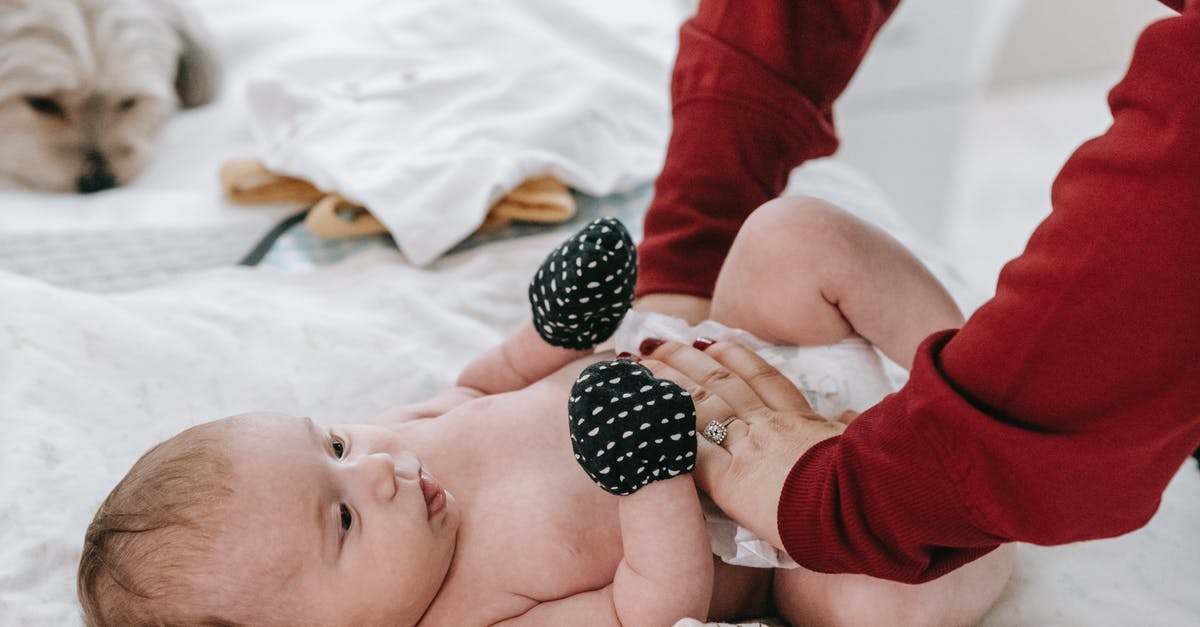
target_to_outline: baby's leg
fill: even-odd
[[[860,575],[834,575],[818,573],[804,569],[776,570],[774,592],[778,612],[789,624],[823,626],[903,625],[909,627],[974,625],[979,622],[1001,593],[1012,571],[1015,553],[1015,545],[1004,545],[985,556],[933,581],[918,585],[908,585]]]
[[[716,283],[712,306],[712,319],[743,329],[775,344],[804,345],[831,344],[856,334],[861,335],[902,366],[909,368],[918,343],[934,331],[961,326],[963,318],[952,298],[931,273],[907,249],[883,231],[826,202],[809,198],[781,198],[764,204],[751,215],[738,234]]]

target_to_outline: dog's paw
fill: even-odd
[[[553,251],[545,260],[532,279],[528,290],[535,330],[550,345],[577,350],[592,348],[609,338],[615,331],[632,304],[637,264],[636,250],[630,234],[617,219],[603,218],[593,221]]]
[[[630,494],[652,482],[671,478],[694,469],[697,448],[694,405],[689,394],[675,383],[655,378],[648,369],[632,361],[618,360],[593,364],[584,370],[573,385],[568,407],[572,445],[576,459],[594,482],[606,491],[618,495]]]

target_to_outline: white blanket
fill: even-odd
[[[266,408],[309,415],[322,422],[360,420],[389,405],[422,399],[451,383],[461,366],[527,316],[523,287],[532,271],[563,232],[495,243],[441,259],[424,269],[406,265],[394,251],[376,250],[335,266],[300,274],[264,268],[210,271],[164,287],[117,295],[97,295],[63,290],[0,272],[0,429],[7,445],[0,459],[0,625],[78,625],[73,574],[85,526],[102,499],[144,449],[190,425],[237,412]],[[985,624],[996,626],[1039,625],[1194,625],[1199,613],[1200,539],[1193,530],[1200,515],[1200,475],[1190,461],[1167,491],[1160,511],[1147,528],[1119,539],[1054,548],[1020,546],[1017,574]],[[836,196],[865,216],[885,224],[897,222],[872,190],[847,170],[825,162],[796,177],[803,191]],[[917,248],[957,293],[963,289],[927,249]]]
[[[311,273],[234,269],[206,272],[157,288],[113,296],[66,291],[0,271],[0,430],[7,444],[0,458],[0,624],[4,626],[78,625],[73,576],[85,527],[99,502],[145,448],[191,424],[256,407],[306,413],[324,422],[358,420],[387,405],[422,399],[451,382],[461,366],[526,316],[523,287],[531,271],[562,233],[496,243],[438,260],[425,269],[409,267],[395,252],[378,251]],[[289,208],[245,209],[222,203],[215,173],[222,160],[254,152],[243,89],[244,80],[278,64],[276,53],[298,37],[313,51],[324,41],[312,25],[335,22],[360,0],[197,0],[214,29],[230,74],[218,104],[183,114],[168,127],[155,163],[132,187],[89,197],[47,195],[0,185],[0,233],[9,236],[119,232],[135,235],[174,228],[182,238],[231,225],[251,239]],[[1119,539],[1054,548],[1022,546],[1014,580],[984,624],[996,627],[1036,625],[1153,625],[1194,627],[1200,614],[1200,535],[1200,475],[1190,461],[1167,491],[1160,511],[1145,529]],[[908,235],[877,193],[852,172],[831,164],[815,164],[796,178],[803,190],[847,205],[888,227],[921,252],[968,309],[980,303],[927,248]],[[618,6],[670,17],[675,9],[629,0]],[[92,266],[124,263],[115,255],[95,264],[101,250],[90,250],[86,258]],[[634,13],[633,24],[652,15]]]
[[[297,176],[364,204],[385,224],[410,261],[424,266],[479,227],[492,204],[529,177],[550,173],[573,188],[592,195],[608,195],[652,180],[660,167],[670,127],[667,88],[677,28],[688,12],[685,2],[606,1],[602,7],[585,0],[368,0],[342,0],[343,14],[311,34],[322,43],[315,51],[307,39],[281,55],[269,74],[250,83],[249,100],[259,152],[271,169]]]

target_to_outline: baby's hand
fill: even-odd
[[[618,220],[603,217],[590,223],[550,253],[531,280],[528,291],[532,312],[532,320],[502,342],[468,364],[458,378],[457,385],[492,394],[519,389],[556,371],[612,336],[631,306],[636,275],[636,250],[629,233]]]
[[[542,338],[551,345],[576,350],[590,349],[608,339],[615,331],[632,304],[637,264],[636,250],[630,234],[617,219],[602,218],[593,221],[553,251],[542,264],[531,281],[528,292],[532,310],[534,327]]]
[[[695,409],[690,395],[674,382],[654,378],[648,369],[632,361],[617,360],[593,364],[584,370],[573,385],[568,407],[572,445],[578,462],[598,486],[615,495],[628,495],[652,482],[671,478],[694,469],[697,449]]]

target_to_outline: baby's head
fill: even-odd
[[[417,457],[393,430],[367,425],[321,427],[306,419],[274,414],[245,414],[193,427],[147,451],[106,499],[87,530],[78,578],[78,593],[88,625],[232,624],[329,625],[415,625],[440,589],[454,552],[460,516],[456,500],[423,470]]]

